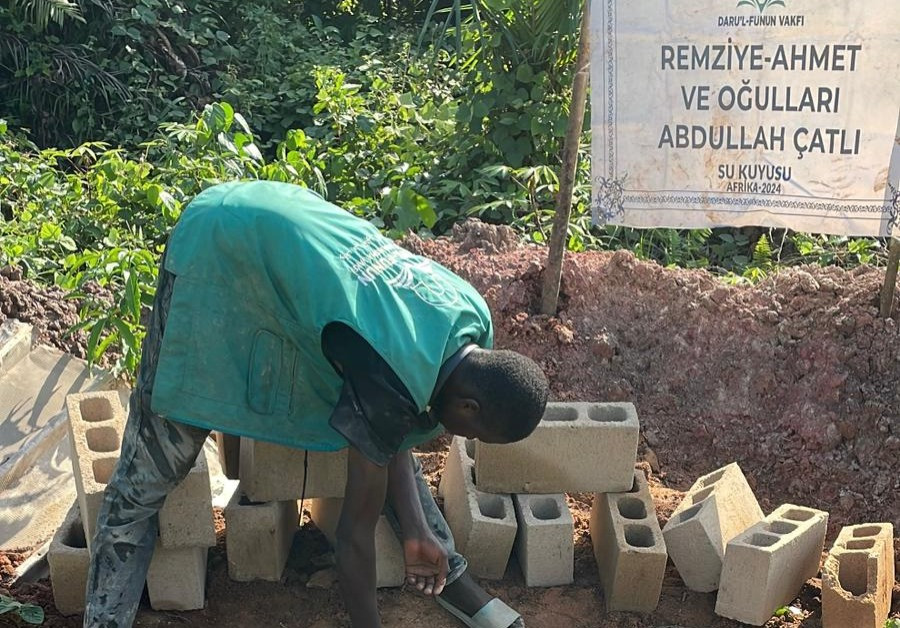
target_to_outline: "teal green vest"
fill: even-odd
[[[202,192],[186,208],[168,242],[166,267],[176,278],[152,394],[152,411],[180,422],[316,451],[345,448],[348,442],[327,424],[339,397],[342,381],[321,351],[321,331],[329,322],[343,322],[356,330],[387,362],[407,388],[421,412],[428,406],[442,363],[468,342],[491,347],[492,327],[488,307],[473,287],[439,264],[409,252],[382,236],[374,226],[336,207],[305,188],[281,183],[258,181],[221,184]],[[402,446],[407,449],[431,438],[441,430],[410,434]]]

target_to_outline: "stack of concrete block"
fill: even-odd
[[[475,457],[475,442],[461,437],[453,437],[439,487],[439,494],[443,496],[445,518],[453,534],[457,550],[466,557],[469,563],[469,572],[474,576],[487,579],[499,579],[503,577],[516,537],[518,527],[512,500],[508,494],[492,494],[483,492],[476,486]]]
[[[502,577],[508,560],[510,539],[514,540],[517,555],[527,586],[553,586],[573,582],[574,522],[565,501],[566,492],[590,492],[605,493],[629,490],[632,486],[639,431],[637,413],[631,403],[549,403],[540,423],[530,436],[516,443],[496,444],[453,439],[441,481],[440,492],[444,498],[444,511],[458,547],[469,560],[472,573],[481,577]],[[515,518],[511,516],[510,494],[515,502]]]
[[[159,513],[159,536],[147,575],[147,584],[151,607],[157,610],[196,610],[204,607],[208,549],[216,544],[209,470],[205,451],[201,451],[196,462],[186,477],[168,496]]]
[[[775,610],[794,599],[806,581],[816,575],[824,545],[828,516],[826,512],[789,504],[781,506],[764,519],[733,538],[727,544],[715,610],[718,615],[753,625],[763,626],[772,616]]]
[[[591,510],[590,532],[608,611],[652,612],[658,606],[667,559],[667,548],[657,520],[654,506],[647,481],[642,471],[638,470],[634,473],[633,485],[628,492],[595,494]]]
[[[196,463],[186,478],[168,497],[159,514],[160,535],[148,573],[147,582],[152,608],[159,610],[192,610],[204,607],[207,549],[216,544],[209,475],[205,455],[202,451]],[[104,492],[118,462],[125,423],[125,414],[117,391],[72,394],[67,397],[68,425],[77,495],[77,509],[83,530],[86,551],[78,556],[89,556]],[[74,549],[66,539],[73,538],[69,520],[57,534],[59,542],[52,546],[48,560],[67,567],[67,575],[51,578],[55,597],[63,600],[68,609],[78,612],[66,600],[83,599],[89,558],[80,563],[70,559]],[[79,578],[74,575],[74,565],[80,565]]]
[[[718,589],[727,543],[736,536],[763,519],[763,513],[745,477],[735,462],[698,479],[687,493],[668,521],[663,530],[667,550],[687,587],[697,592],[710,592]]]
[[[242,492],[253,502],[297,500],[304,498],[343,497],[347,478],[347,448],[335,452],[307,451],[241,437],[239,472]],[[304,493],[304,477],[306,482]]]
[[[381,515],[376,525],[375,531],[376,587],[381,588],[403,586],[405,579],[405,562],[402,546],[393,528],[385,515]],[[311,519],[333,546],[336,541],[336,533],[344,501],[342,498],[315,498],[310,500],[309,507]]]
[[[247,438],[240,438],[238,473],[240,483],[234,497],[225,510],[227,534],[226,546],[230,577],[235,580],[279,580],[286,564],[293,536],[299,524],[298,500],[318,498],[343,498],[347,476],[347,448],[334,452],[307,451]],[[227,442],[227,436],[220,441]]]
[[[891,596],[895,574],[893,542],[893,526],[889,523],[878,523],[844,527],[836,540],[822,569],[822,622],[824,628],[881,628],[885,625],[891,606]]]
[[[267,580],[279,581],[288,558],[293,538],[299,523],[298,505],[296,500],[253,502],[243,494],[240,484],[224,512],[226,527],[226,549],[229,578],[238,581]]]

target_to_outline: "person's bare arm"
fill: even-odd
[[[389,470],[378,466],[367,459],[355,448],[350,447],[348,459],[348,476],[343,505],[337,529],[335,555],[344,602],[354,628],[381,628],[376,601],[376,568],[374,538],[374,531],[384,505]]]
[[[434,536],[427,524],[421,504],[416,483],[414,466],[411,451],[400,451],[388,465],[388,498],[395,511],[402,530],[405,562],[408,583],[427,595],[439,595],[445,586],[448,569],[448,561],[446,551]]]

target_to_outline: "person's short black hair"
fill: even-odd
[[[468,381],[473,388],[480,407],[480,413],[492,433],[508,442],[517,442],[531,434],[543,416],[549,393],[548,381],[542,369],[531,359],[514,351],[504,350],[474,352],[466,362]]]

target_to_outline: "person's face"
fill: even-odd
[[[433,416],[442,424],[449,433],[471,439],[476,439],[489,443],[503,443],[508,442],[493,434],[482,419],[479,404],[471,399],[454,398],[440,406],[432,409]]]

